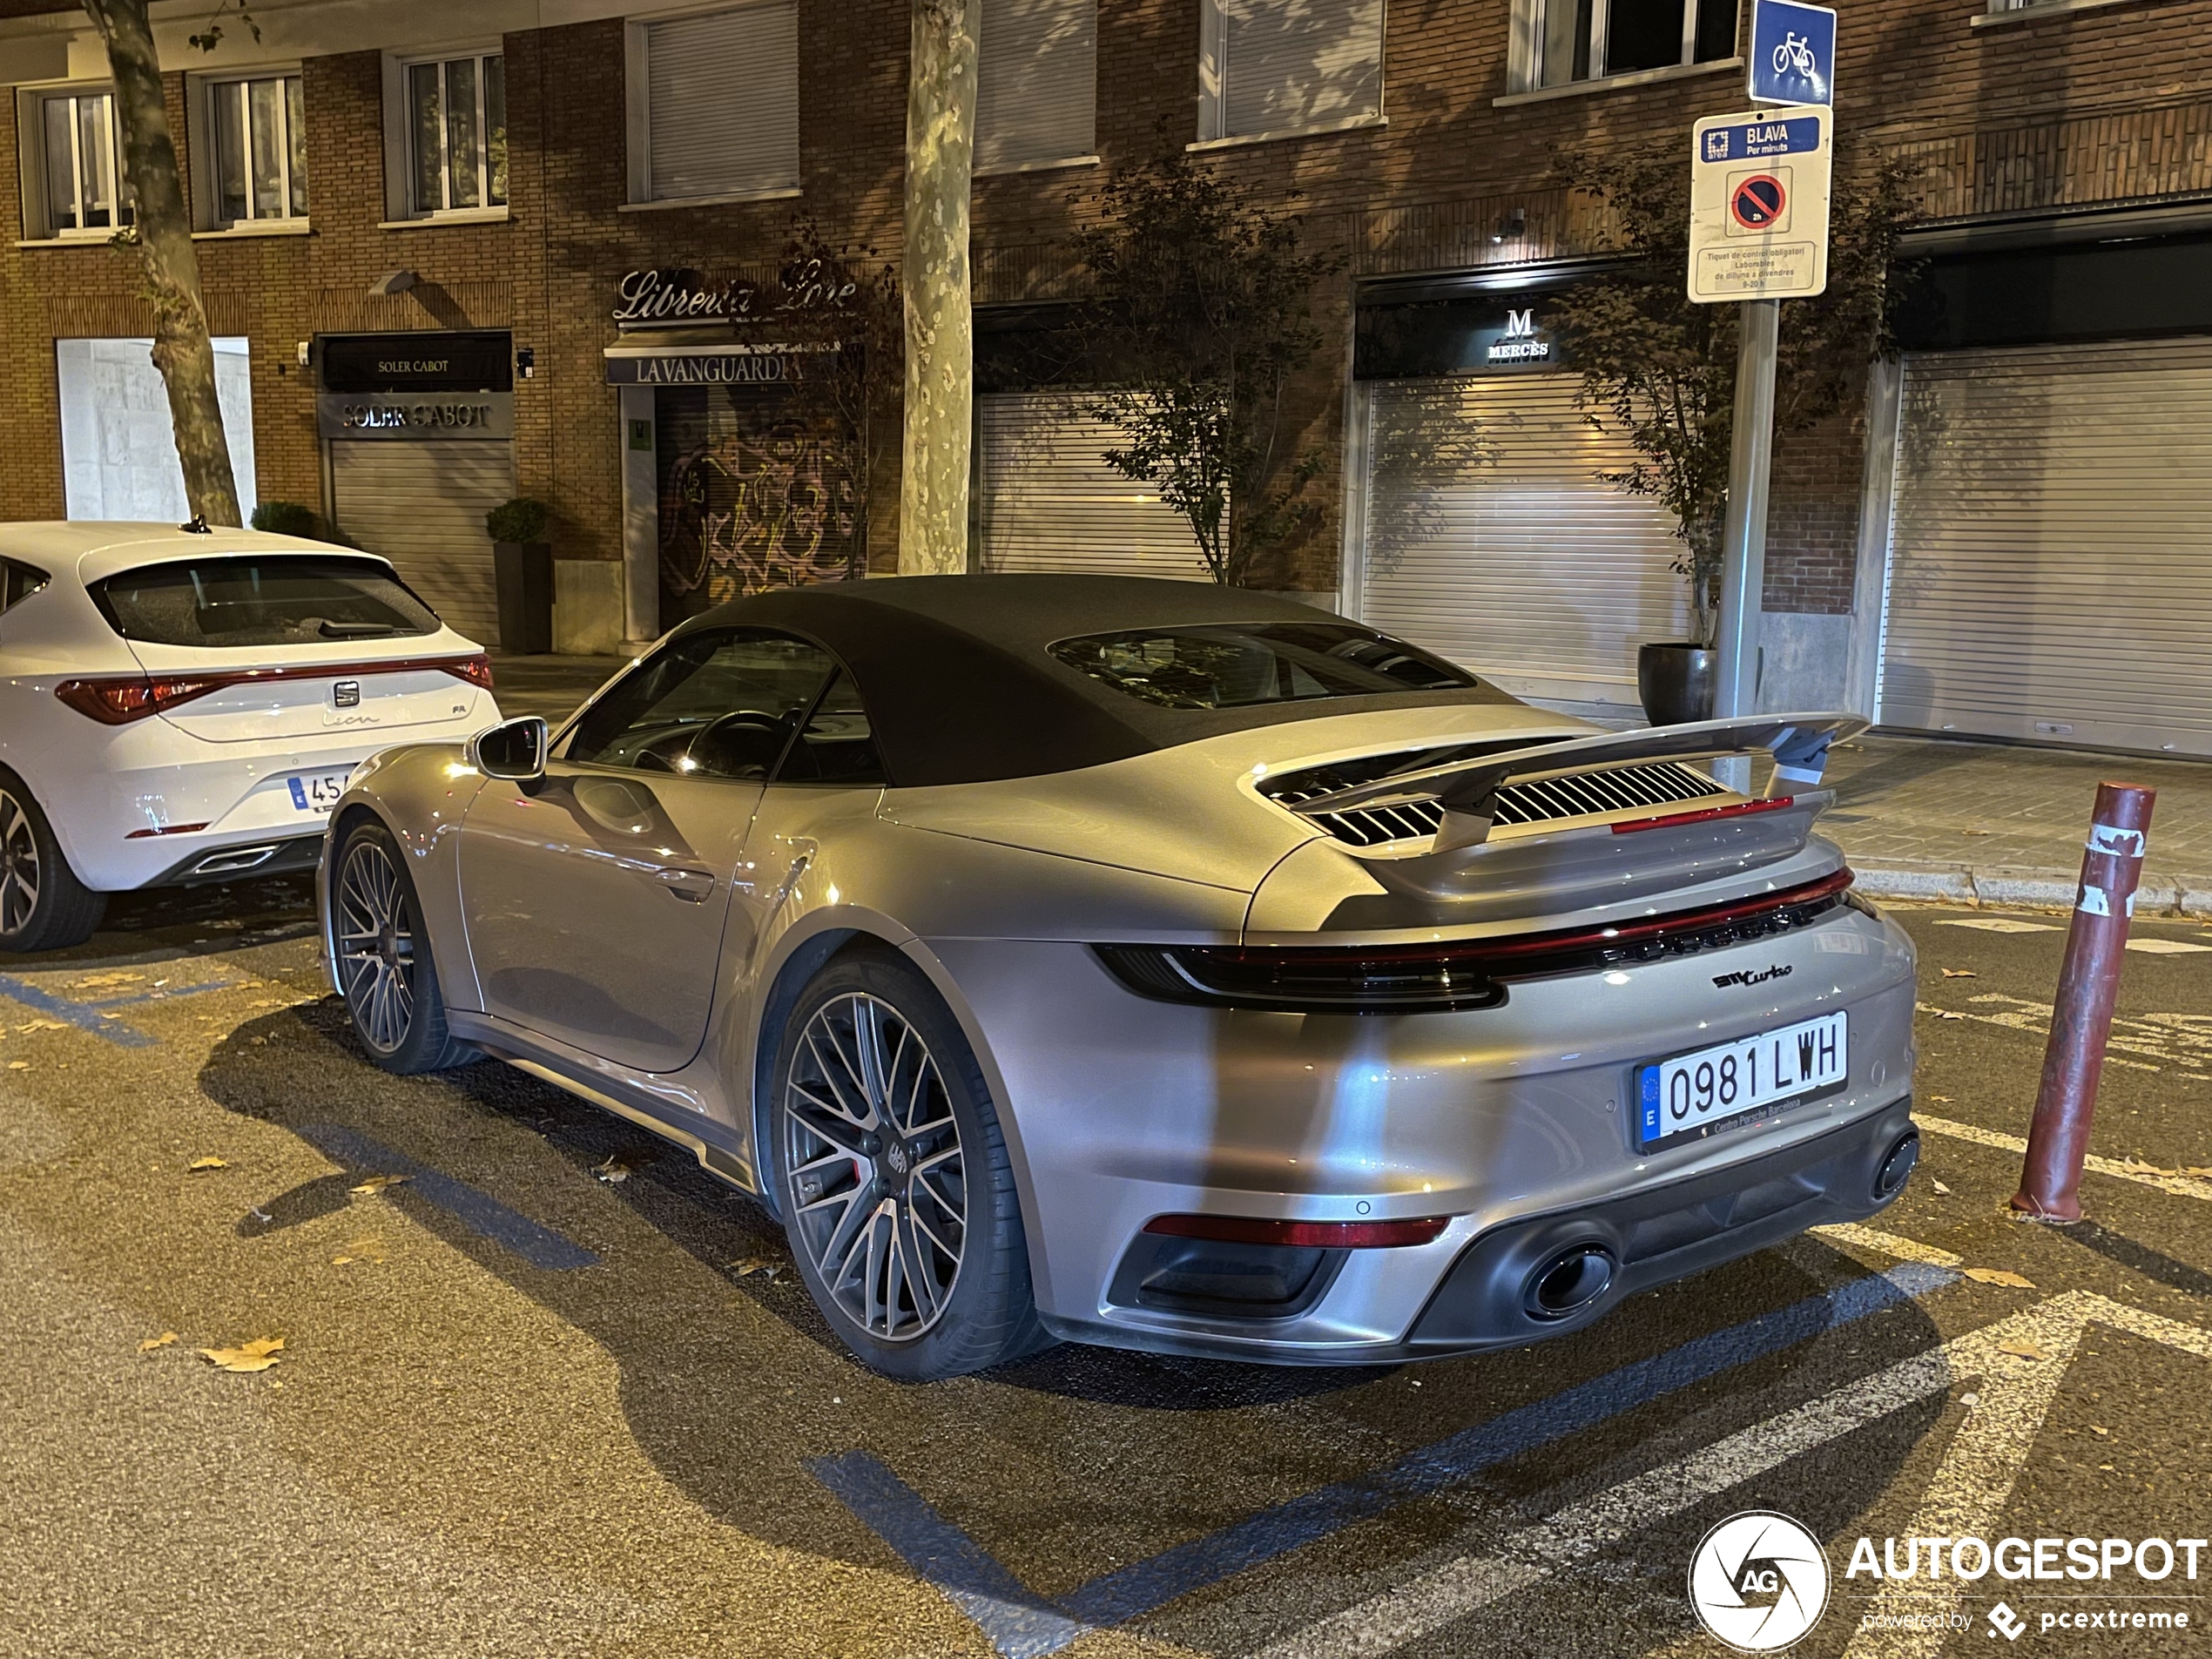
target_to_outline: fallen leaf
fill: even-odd
[[[145,976],[142,974],[118,971],[95,974],[71,982],[72,988],[102,988],[143,981]]]
[[[350,1264],[354,1259],[352,1256],[341,1254],[332,1258],[332,1265],[343,1265]]]
[[[361,1183],[349,1189],[351,1193],[358,1195],[374,1195],[393,1185],[406,1182],[411,1178],[404,1174],[379,1174],[368,1177]]]
[[[602,1164],[594,1168],[591,1172],[597,1178],[610,1184],[621,1183],[627,1180],[632,1172],[632,1166],[621,1153],[611,1156]]]
[[[2180,1172],[2187,1177],[2206,1179],[2212,1179],[2212,1166],[2184,1166]]]
[[[1998,1345],[1998,1351],[2006,1354],[2027,1359],[2042,1360],[2053,1357],[2031,1340],[2022,1339],[2006,1341]]]
[[[2030,1289],[2035,1288],[2033,1282],[2020,1274],[2006,1270],[1978,1267],[1965,1269],[1965,1276],[1979,1283],[2006,1287]]]
[[[30,1069],[30,1062],[20,1060],[9,1062],[8,1069],[13,1070],[22,1070]]]
[[[727,1264],[738,1276],[744,1277],[762,1272],[771,1279],[779,1277],[782,1270],[782,1264],[760,1257],[747,1257]]]
[[[285,1346],[285,1339],[280,1338],[253,1339],[233,1348],[198,1351],[218,1367],[228,1372],[251,1373],[266,1371],[278,1363],[277,1352]]]
[[[226,1160],[216,1156],[209,1155],[192,1159],[187,1166],[188,1172],[201,1172],[228,1168]]]
[[[2105,1426],[2091,1425],[2092,1432],[2102,1436],[2108,1436],[2111,1431]]]
[[[1932,1095],[1929,1098],[1932,1102],[1942,1103],[1954,1103],[1952,1097]]]
[[[141,1341],[138,1345],[138,1351],[142,1353],[154,1351],[174,1344],[179,1339],[178,1333],[172,1331],[165,1331],[158,1336]]]
[[[1942,976],[1946,979],[1978,977],[1978,974],[1973,970],[1960,969],[1944,968],[1941,971]]]
[[[1938,1194],[1943,1196],[1950,1196],[1952,1190],[1939,1180],[1931,1177],[1931,1184],[1934,1191]]]

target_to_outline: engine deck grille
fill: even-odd
[[[1729,792],[1710,776],[1678,762],[1653,762],[1508,786],[1499,791],[1494,824],[1504,826],[1683,803]],[[1432,800],[1312,815],[1312,821],[1339,841],[1362,847],[1434,835],[1445,815],[1440,803]],[[1325,769],[1291,774],[1264,792],[1287,807],[1369,780]]]

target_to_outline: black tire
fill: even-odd
[[[794,1259],[811,1295],[840,1339],[871,1368],[903,1380],[933,1380],[985,1370],[1049,1345],[1035,1311],[1026,1242],[1016,1189],[997,1115],[969,1045],[942,1000],[918,969],[887,948],[848,951],[832,960],[801,992],[781,1030],[771,1076],[768,1156]],[[835,1090],[825,1083],[840,1042],[864,1045],[863,1022],[873,1025],[881,1089],[864,1091],[848,1067]],[[947,1244],[958,1243],[957,1260],[946,1274]]]
[[[32,953],[80,946],[93,934],[104,915],[107,895],[84,887],[70,866],[42,808],[14,773],[0,768],[0,953]]]
[[[448,1069],[477,1058],[477,1049],[451,1036],[415,890],[397,843],[380,823],[364,822],[347,831],[334,864],[329,889],[339,980],[355,1035],[375,1064],[395,1074],[408,1075]]]

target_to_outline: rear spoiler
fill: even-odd
[[[1487,841],[1493,823],[1498,791],[1508,782],[1529,781],[1662,759],[1690,759],[1764,752],[1776,764],[1767,792],[1770,798],[1820,783],[1831,745],[1865,731],[1870,723],[1858,715],[1834,712],[1779,714],[1604,733],[1473,758],[1420,771],[1399,773],[1297,803],[1292,810],[1309,818],[1358,808],[1434,799],[1445,809],[1432,852],[1450,851]]]

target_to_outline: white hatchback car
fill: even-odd
[[[314,867],[328,811],[362,759],[395,742],[459,740],[499,719],[483,649],[444,625],[381,558],[323,543],[255,532],[144,523],[0,523],[0,953],[52,949],[82,941],[98,926],[108,893]]]

